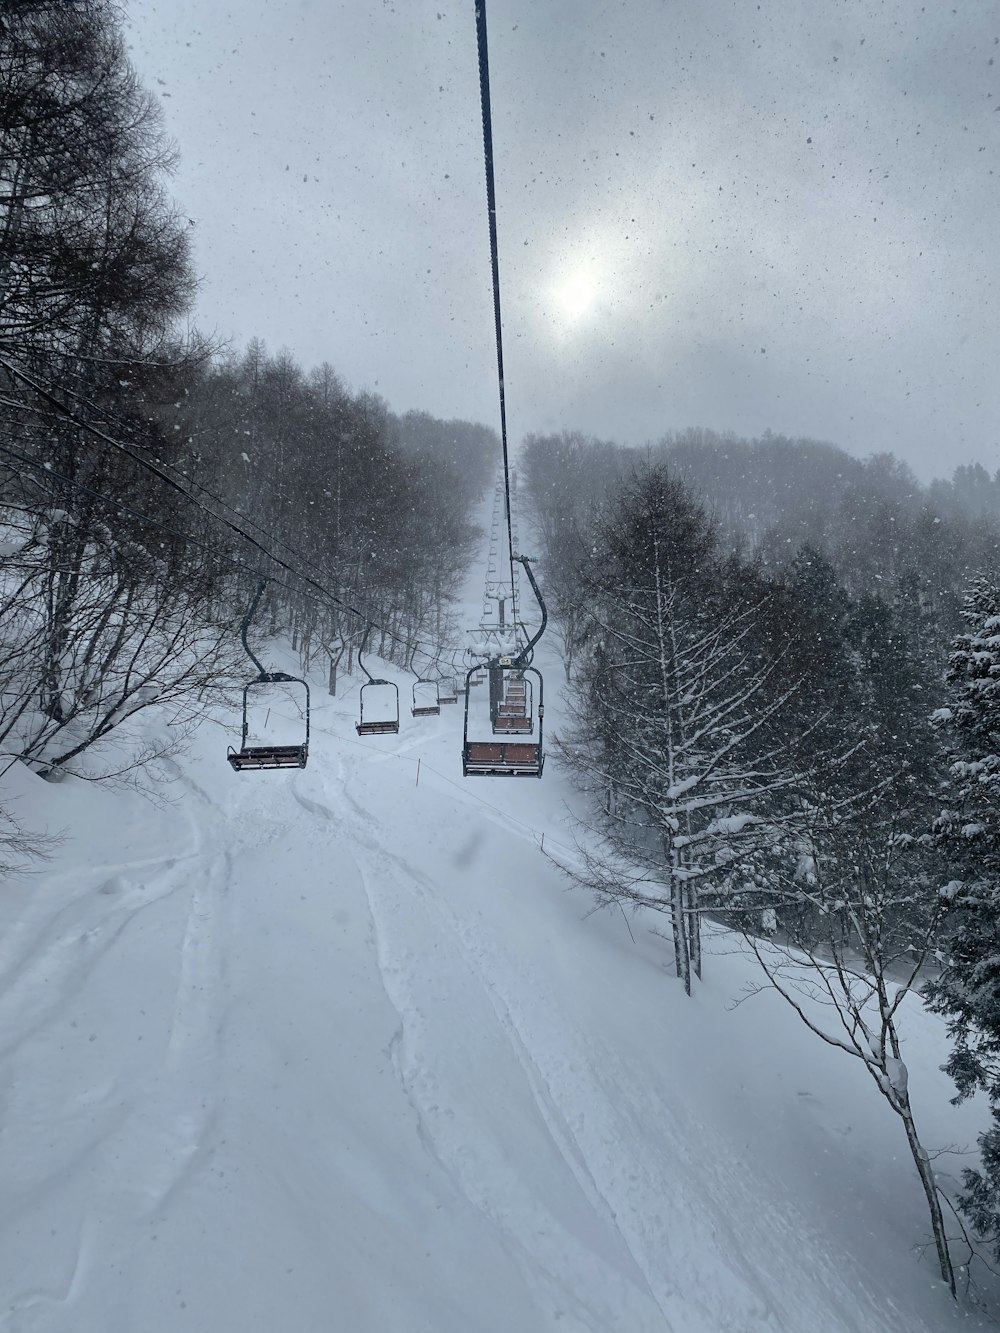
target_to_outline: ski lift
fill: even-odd
[[[420,646],[416,643],[410,657],[409,669],[416,678],[415,682],[412,688],[412,717],[437,716],[440,712],[440,703],[439,682],[434,679],[420,677],[413,665],[414,658]]]
[[[505,672],[515,668],[519,673],[531,671],[537,678],[538,687],[537,732],[530,741],[510,741],[502,739],[482,740],[469,740],[469,706],[467,693],[463,739],[463,775],[512,776],[530,776],[541,777],[544,763],[542,727],[544,714],[541,674],[534,668],[514,667],[513,659],[497,659],[489,667]],[[493,724],[494,737],[506,730],[534,733],[534,726],[506,728]]]
[[[365,633],[364,639],[358,651],[358,664],[368,678],[366,683],[362,685],[359,694],[360,717],[356,727],[357,735],[395,734],[399,733],[399,687],[393,682],[385,679],[373,677],[365,665],[363,659],[363,652],[367,647],[371,626],[369,625]],[[379,718],[365,717],[365,694],[373,687],[390,687],[394,692],[393,715]],[[369,699],[369,712],[372,706]]]
[[[441,700],[437,681],[418,677],[413,686],[412,717],[439,716]]]
[[[266,585],[267,580],[261,579],[256,593],[241,625],[241,638],[245,651],[258,670],[258,678],[247,683],[243,690],[241,747],[239,751],[228,747],[227,760],[234,771],[295,768],[305,768],[307,763],[310,720],[310,694],[306,680],[281,672],[267,672],[251,650],[247,641],[247,631]],[[300,744],[279,744],[263,743],[256,739],[251,743],[248,712],[249,694],[260,687],[274,684],[300,684],[306,693],[304,714],[305,736]]]
[[[533,729],[533,692],[530,681],[518,670],[516,674],[504,675],[501,691],[498,696],[498,702],[491,716],[492,727],[494,734],[516,733],[530,733]]]
[[[486,664],[491,680],[489,708],[482,710],[493,724],[501,716],[500,707],[511,678],[521,681],[529,671],[537,680],[537,732],[532,729],[532,740],[469,739],[471,687],[480,676],[480,669],[474,662],[467,672],[463,738],[463,775],[541,776],[544,762],[542,730],[544,712],[542,675],[530,664],[532,651],[546,628],[547,612],[527,557],[514,555],[514,531],[508,458],[502,340],[502,330],[488,61],[488,50],[485,1],[481,0],[475,5],[480,88],[495,322],[503,472],[502,483],[498,478],[488,563],[488,583],[495,572],[495,551],[499,536],[499,514],[501,501],[505,502],[512,599],[517,597],[513,568],[515,560],[523,565],[541,612],[541,625],[533,637],[515,655],[505,656],[501,646]],[[528,706],[527,687],[518,701],[524,715]],[[509,707],[513,708],[519,696],[515,692]],[[513,607],[517,621],[516,599]]]
[[[486,663],[486,669],[490,681],[492,740],[470,739],[470,692],[473,675],[482,669],[481,664],[475,664],[468,670],[463,737],[463,776],[541,776],[544,764],[543,735],[543,681],[540,672],[527,664],[547,624],[547,612],[527,557],[517,556],[517,560],[524,566],[542,613],[542,622],[538,631],[516,656],[499,656]],[[532,739],[516,741],[496,738],[508,731],[517,734],[531,733]],[[537,679],[537,711],[531,710],[535,690],[526,678],[529,674]],[[497,725],[503,718],[518,725]],[[531,725],[524,727],[524,720],[529,720]],[[506,707],[514,711],[501,712]]]
[[[451,677],[439,685],[438,701],[440,705],[453,705],[457,704],[458,698],[458,682],[456,677]]]

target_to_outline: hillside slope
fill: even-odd
[[[225,731],[207,724],[168,786],[169,805],[71,780],[54,787],[16,767],[2,780],[23,821],[65,831],[52,863],[0,892],[0,1280],[10,1333],[512,1333],[875,1333],[927,1333],[996,1326],[978,1306],[957,1310],[935,1279],[920,1191],[900,1129],[859,1069],[815,1040],[773,994],[738,1002],[757,974],[730,935],[712,932],[704,983],[688,1001],[670,974],[670,947],[642,919],[595,913],[538,847],[566,856],[568,785],[551,759],[543,780],[461,779],[461,709],[410,720],[397,737],[356,738],[357,683],[338,700],[317,696],[308,770],[235,776],[225,763]],[[914,1006],[904,1024],[913,1091],[927,1144],[972,1143],[981,1112],[949,1106],[941,1023]],[[549,729],[559,732],[558,669],[550,672]]]

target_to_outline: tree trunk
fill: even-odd
[[[685,921],[685,894],[683,882],[676,873],[677,853],[671,848],[669,854],[673,867],[670,882],[671,917],[677,975],[683,982],[686,994],[691,995],[691,965],[688,936]]]
[[[53,525],[54,530],[49,539],[50,567],[47,577],[46,600],[47,638],[45,656],[41,672],[40,710],[49,718],[60,724],[65,721],[62,698],[64,679],[63,659],[71,637],[73,610],[76,600],[84,553],[84,545],[79,536],[85,524],[81,523],[71,532],[69,521],[64,519]]]
[[[904,1124],[910,1149],[927,1199],[935,1245],[942,1277],[952,1296],[956,1298],[956,1280],[947,1241],[940,1200],[931,1165],[918,1137],[909,1100],[908,1094],[897,1095],[898,1104],[897,1110]]]
[[[701,914],[699,910],[698,891],[694,885],[688,883],[684,890],[688,947],[691,967],[696,977],[701,980]]]

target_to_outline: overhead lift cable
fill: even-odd
[[[485,170],[486,182],[497,361],[508,553],[511,587],[514,588],[514,554],[511,515],[510,480],[507,434],[498,248],[488,50],[487,27],[485,0],[476,0],[476,19]]]
[[[484,663],[476,663],[467,671],[463,736],[463,776],[542,776],[544,762],[543,735],[544,704],[542,675],[530,665],[533,649],[546,628],[547,611],[527,557],[514,553],[510,473],[507,435],[493,151],[486,10],[485,0],[475,0],[477,39],[489,227],[500,408],[504,500],[507,532],[507,549],[512,600],[515,593],[515,562],[523,565],[541,611],[541,627],[516,654],[492,656]],[[527,714],[525,675],[529,672],[537,678],[537,729],[532,739],[515,742],[495,735],[503,699],[509,699],[512,712],[516,706],[525,723],[531,721],[532,732],[536,724]],[[490,683],[491,740],[470,739],[470,691],[484,666]],[[512,693],[509,688],[515,681],[518,688]]]
[[[320,571],[320,566],[281,538],[270,532],[254,519],[239,510],[177,466],[154,455],[152,461],[159,467],[184,479],[181,485],[192,488],[258,532],[270,543],[288,550],[295,558],[314,570]],[[122,427],[126,424],[79,391],[61,387],[62,391],[83,407],[99,415],[103,421],[111,425]],[[141,454],[131,451],[143,447],[138,444],[125,444],[102,437],[142,466],[146,463]],[[22,372],[21,379],[40,394],[46,392],[44,387]],[[55,400],[58,406],[55,416],[65,418],[66,406]],[[24,405],[0,397],[0,403],[14,407],[20,407]],[[0,362],[12,375],[17,372],[0,357]],[[36,416],[49,416],[36,406],[33,411]],[[77,421],[88,429],[94,430],[93,423]]]
[[[64,418],[90,433],[152,474],[190,503],[246,541],[273,563],[317,590],[326,601],[383,633],[385,637],[409,651],[408,641],[372,619],[369,614],[346,602],[309,575],[300,571],[271,551],[242,527],[214,511],[200,501],[160,466],[138,455],[89,421],[73,412],[50,391],[27,374],[0,357],[0,366],[43,398]],[[133,510],[128,506],[69,478],[61,477],[63,481],[117,505],[138,518],[155,523],[161,522]],[[7,449],[7,452],[52,477],[58,476],[43,464]],[[271,576],[254,569],[257,574],[280,586],[287,586]],[[281,542],[304,563],[312,563],[285,543]],[[195,544],[211,549],[194,538],[185,538]],[[431,662],[437,659],[430,654],[422,653]]]
[[[110,505],[128,515],[209,554],[221,564],[227,565],[235,571],[265,579],[268,583],[305,598],[316,605],[326,607],[330,599],[294,587],[275,576],[224,553],[223,548],[177,529],[160,519],[145,513],[119,499],[53,469],[39,460],[31,458],[0,443],[0,453],[36,471],[43,479],[70,487]],[[3,502],[0,508],[7,509],[12,507]],[[34,509],[21,512],[38,513]]]

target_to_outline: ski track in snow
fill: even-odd
[[[78,891],[53,914],[46,912],[46,902],[31,904],[0,942],[0,985],[4,990],[16,984],[23,972],[36,966],[40,958],[81,938],[72,934],[75,916],[80,914],[81,902],[85,909],[93,892],[99,892],[118,898],[118,905],[108,914],[109,918],[139,910],[152,902],[143,885],[131,881],[130,877],[141,871],[168,871],[199,856],[200,844],[179,854],[112,862],[58,873],[49,879],[49,889],[75,885]]]
[[[78,899],[51,918],[28,943],[22,939],[18,959],[6,972],[0,967],[0,1061],[63,1013],[71,1009],[98,963],[116,947],[125,933],[134,925],[136,918],[186,888],[190,871],[186,865],[181,874],[171,874],[179,865],[177,857],[158,862],[127,863],[104,867],[96,885],[88,884],[88,895],[97,892],[115,900],[105,916],[90,924],[80,923],[81,905]],[[147,884],[130,881],[123,872],[140,868],[148,869],[158,865],[168,884],[152,893]],[[14,1022],[5,1022],[4,1011],[9,1006]],[[1,1035],[9,1030],[14,1034],[6,1038]],[[183,860],[194,860],[196,852]]]
[[[27,1192],[8,1187],[3,1210],[8,1221],[31,1210],[48,1189],[65,1189],[67,1178],[80,1177],[72,1267],[22,1291],[10,1308],[12,1333],[49,1327],[46,1310],[59,1320],[89,1286],[91,1301],[104,1290],[110,1303],[109,1255],[120,1268],[128,1259],[131,1243],[122,1248],[121,1235],[137,1235],[140,1223],[158,1215],[211,1155],[218,1093],[219,1050],[225,1018],[223,953],[219,942],[230,876],[230,854],[206,859],[196,826],[194,844],[181,855],[104,864],[59,877],[64,884],[78,878],[79,891],[40,931],[22,932],[18,950],[9,945],[0,1010],[0,1032],[9,1006],[12,1033],[0,1058],[12,1059],[15,1072],[8,1103],[22,1084],[30,1090],[31,1039],[44,1031],[81,1025],[69,1015],[86,1011],[87,988],[105,962],[124,952],[146,914],[183,902],[179,960],[168,1026],[158,1053],[142,1063],[143,1079],[130,1079],[120,1064],[111,1075],[95,1078],[82,1061],[66,1088],[46,1089],[53,1101],[63,1097],[58,1115],[66,1145],[44,1180],[33,1179]],[[97,893],[103,911],[87,926],[86,908]],[[24,1078],[18,1079],[19,1054],[28,1063]],[[142,883],[124,878],[138,870],[146,872]],[[122,994],[122,1006],[143,1001]]]
[[[395,883],[404,882],[403,894],[415,894],[434,911],[460,950],[464,960],[483,991],[519,1065],[554,1146],[593,1209],[614,1226],[635,1266],[635,1276],[656,1303],[665,1333],[672,1333],[675,1327],[667,1313],[674,1291],[666,1285],[656,1267],[644,1262],[643,1246],[637,1244],[628,1221],[596,1182],[581,1142],[574,1136],[554,1086],[535,1057],[494,979],[499,969],[490,967],[489,951],[481,936],[464,927],[449,913],[430,885],[413,865],[387,851],[375,835],[365,841],[366,851],[395,872],[390,874]],[[413,966],[418,960],[404,947],[393,955],[386,942],[393,930],[400,935],[397,911],[381,908],[366,876],[374,918],[379,919],[380,963],[389,993],[396,992],[395,1004],[405,1029],[415,999],[404,983],[414,980]],[[349,786],[344,791],[356,817],[377,834],[376,825],[366,809],[352,798]],[[417,1095],[412,1071],[420,1070],[420,1052],[416,1045],[411,1057],[411,1092]],[[749,1325],[725,1321],[718,1324],[719,1333],[746,1329]],[[439,1110],[433,1104],[423,1112]],[[469,1180],[463,1186],[470,1193]]]
[[[435,914],[485,995],[519,1065],[553,1144],[591,1206],[615,1228],[635,1266],[636,1278],[655,1301],[665,1330],[674,1328],[678,1307],[688,1307],[685,1318],[722,1333],[797,1329],[813,1312],[796,1308],[794,1296],[784,1301],[781,1281],[762,1282],[758,1273],[787,1263],[790,1291],[795,1289],[796,1258],[808,1236],[812,1265],[810,1283],[824,1288],[827,1308],[839,1309],[841,1333],[868,1333],[891,1317],[880,1296],[856,1276],[850,1307],[843,1299],[843,1273],[789,1195],[777,1209],[763,1196],[757,1178],[712,1141],[710,1129],[694,1116],[682,1122],[673,1106],[654,1104],[611,1050],[594,1051],[579,1026],[569,1021],[547,981],[504,954],[486,932],[459,919],[413,862],[387,849],[388,831],[353,794],[351,780],[340,787],[353,815],[349,828],[365,853],[359,864],[376,925],[380,969],[402,1027],[400,1074],[440,1158],[455,1161],[455,1149],[442,1145],[440,1092],[422,1066],[418,1022],[421,957],[408,942],[414,934],[401,909],[414,898]],[[477,1189],[483,1174],[464,1170],[459,1146],[457,1167],[463,1189],[482,1209],[492,1207]],[[677,1219],[668,1215],[681,1206],[687,1231],[682,1251],[671,1254]],[[757,1214],[755,1235],[739,1235],[727,1220],[733,1212],[743,1218]],[[670,1142],[674,1155],[667,1165],[650,1136],[651,1127]],[[718,1253],[727,1255],[729,1281],[719,1283]],[[688,1271],[682,1290],[669,1277],[678,1264]],[[333,819],[336,812],[311,800],[310,809]],[[364,873],[366,857],[379,867],[380,874]],[[637,1157],[634,1147],[646,1141],[650,1151]],[[421,984],[434,985],[429,973]]]
[[[640,1268],[629,1261],[624,1274],[605,1268],[598,1253],[580,1247],[529,1194],[502,1181],[507,1169],[477,1137],[478,1125],[455,1123],[463,1112],[448,1104],[450,1092],[431,1063],[423,1059],[423,1039],[432,1020],[424,1014],[424,994],[441,991],[442,977],[456,971],[483,992],[521,1070],[551,1143],[601,1222],[614,1225],[614,1218],[596,1188],[539,1071],[454,925],[417,871],[378,843],[376,822],[351,795],[349,781],[340,788],[351,810],[350,834],[363,853],[353,858],[369,901],[377,959],[385,992],[398,1016],[399,1028],[391,1052],[396,1073],[416,1116],[422,1143],[462,1194],[518,1249],[526,1276],[553,1317],[564,1323],[571,1303],[574,1323],[584,1333],[605,1333],[635,1301],[628,1288],[641,1287],[646,1307],[655,1305],[655,1297]],[[674,1333],[674,1326],[657,1304],[655,1313],[637,1310],[632,1328]],[[338,822],[336,810],[293,787],[295,797],[310,814]],[[426,936],[429,916],[434,945],[430,970],[411,941]],[[442,960],[438,943],[450,943],[455,956]],[[426,922],[412,919],[418,904]],[[531,1235],[524,1235],[526,1219]]]
[[[918,1242],[921,1218],[903,1193],[860,1189],[868,1214],[850,1197],[828,1218],[829,1174],[818,1188],[780,1135],[801,1126],[793,1111],[745,1154],[739,1090],[760,1063],[780,1081],[783,1058],[766,1059],[767,1018],[746,1029],[761,1046],[701,1078],[718,1053],[698,1047],[699,1034],[719,1040],[722,1062],[736,1049],[708,984],[686,1005],[692,1033],[661,1042],[656,1026],[680,1014],[641,938],[626,960],[601,922],[579,927],[576,909],[522,892],[539,839],[529,820],[559,832],[558,801],[534,786],[454,781],[443,772],[457,729],[421,725],[382,744],[355,741],[341,700],[314,708],[316,742],[307,773],[234,778],[218,757],[167,766],[187,797],[175,820],[130,814],[123,828],[97,828],[95,862],[39,876],[44,892],[19,887],[0,944],[0,1214],[9,1287],[6,1333],[416,1333],[890,1333],[958,1327],[890,1227]],[[892,1293],[915,1293],[901,1311],[867,1257],[863,1226],[894,1266]],[[821,1153],[828,1117],[813,1108],[802,1141]],[[846,1162],[852,1188],[865,1168],[859,1133]],[[556,900],[558,880],[544,862],[537,887]],[[419,799],[404,790],[422,758]],[[787,1108],[777,1095],[759,1103],[782,1117]],[[80,805],[84,811],[118,810],[111,800]],[[106,856],[121,832],[122,857]]]

